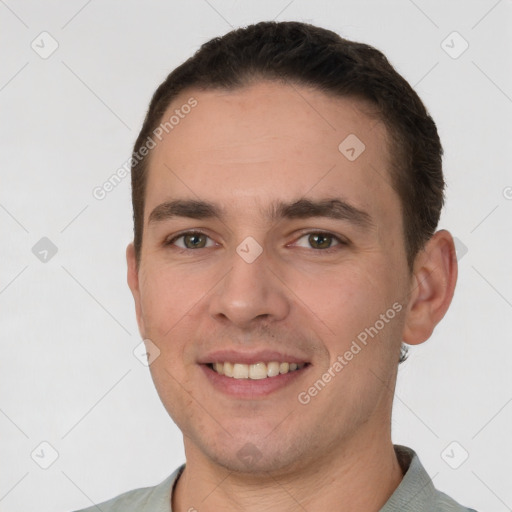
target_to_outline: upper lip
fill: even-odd
[[[228,349],[214,351],[200,358],[198,362],[200,364],[219,363],[229,362],[247,364],[254,364],[262,362],[282,362],[295,363],[299,364],[309,362],[305,357],[295,356],[272,350],[262,350],[244,351]]]

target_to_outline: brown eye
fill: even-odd
[[[313,248],[325,249],[330,247],[333,239],[333,237],[327,234],[321,233],[317,234],[310,234],[308,240],[308,241]]]
[[[186,248],[201,248],[205,247],[206,243],[206,236],[200,233],[196,233],[183,236],[184,244]]]
[[[185,250],[188,249],[200,249],[212,246],[214,244],[207,245],[208,243],[209,237],[203,233],[199,232],[187,232],[179,235],[166,242],[165,245],[175,245],[180,248]]]
[[[310,232],[312,233],[307,233],[300,237],[296,244],[302,247],[312,248],[319,250],[326,250],[338,245],[342,245],[345,243],[334,235],[329,233],[321,232]],[[301,240],[306,239],[307,238],[306,245],[298,242]]]

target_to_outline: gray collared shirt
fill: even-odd
[[[394,448],[401,466],[404,472],[404,476],[400,484],[379,512],[477,512],[472,509],[460,505],[447,495],[435,489],[431,480],[415,452],[406,446],[395,445]],[[161,483],[156,486],[132,490],[122,494],[110,500],[77,512],[108,512],[172,512],[171,505],[171,494],[177,480],[186,465],[183,464]]]

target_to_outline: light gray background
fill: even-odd
[[[447,204],[440,226],[449,229],[469,251],[460,258],[459,282],[451,309],[428,342],[412,349],[409,359],[401,368],[394,409],[393,442],[414,447],[438,488],[480,511],[511,511],[512,399],[510,319],[512,311],[512,275],[510,271],[512,196],[510,145],[512,109],[511,37],[512,7],[511,0],[451,1],[278,1],[238,2],[225,0],[161,1],[88,1],[48,2],[0,0],[1,40],[0,97],[1,109],[0,221],[2,230],[0,284],[1,353],[0,400],[0,511],[65,511],[99,502],[128,489],[158,483],[184,461],[181,435],[160,404],[147,370],[131,352],[140,343],[131,295],[126,284],[125,248],[132,235],[129,177],[101,201],[94,199],[91,189],[104,183],[128,158],[153,91],[169,72],[207,40],[242,25],[269,19],[307,21],[336,31],[343,36],[372,44],[381,50],[418,91],[437,123],[445,150]],[[470,44],[459,58],[450,57],[441,44],[455,30]],[[45,263],[36,258],[31,248],[44,236],[57,245],[58,253]],[[44,60],[30,45],[49,50],[50,40],[38,35],[45,30],[58,42],[58,49]],[[457,53],[464,41],[453,35],[444,43]],[[47,470],[39,467],[50,462],[54,449],[59,457]],[[463,458],[465,449],[470,457],[457,469],[450,468]]]

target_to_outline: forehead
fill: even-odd
[[[162,118],[163,123],[177,113],[179,119],[151,152],[145,212],[146,216],[160,202],[175,197],[199,198],[222,204],[224,209],[254,202],[297,199],[301,197],[340,196],[350,199],[355,206],[372,210],[374,214],[392,215],[396,213],[398,198],[391,186],[388,146],[385,127],[376,117],[367,115],[368,106],[353,98],[337,98],[303,86],[270,82],[260,82],[235,90],[189,90],[182,93],[174,100]],[[193,109],[182,108],[192,98],[198,103]]]

